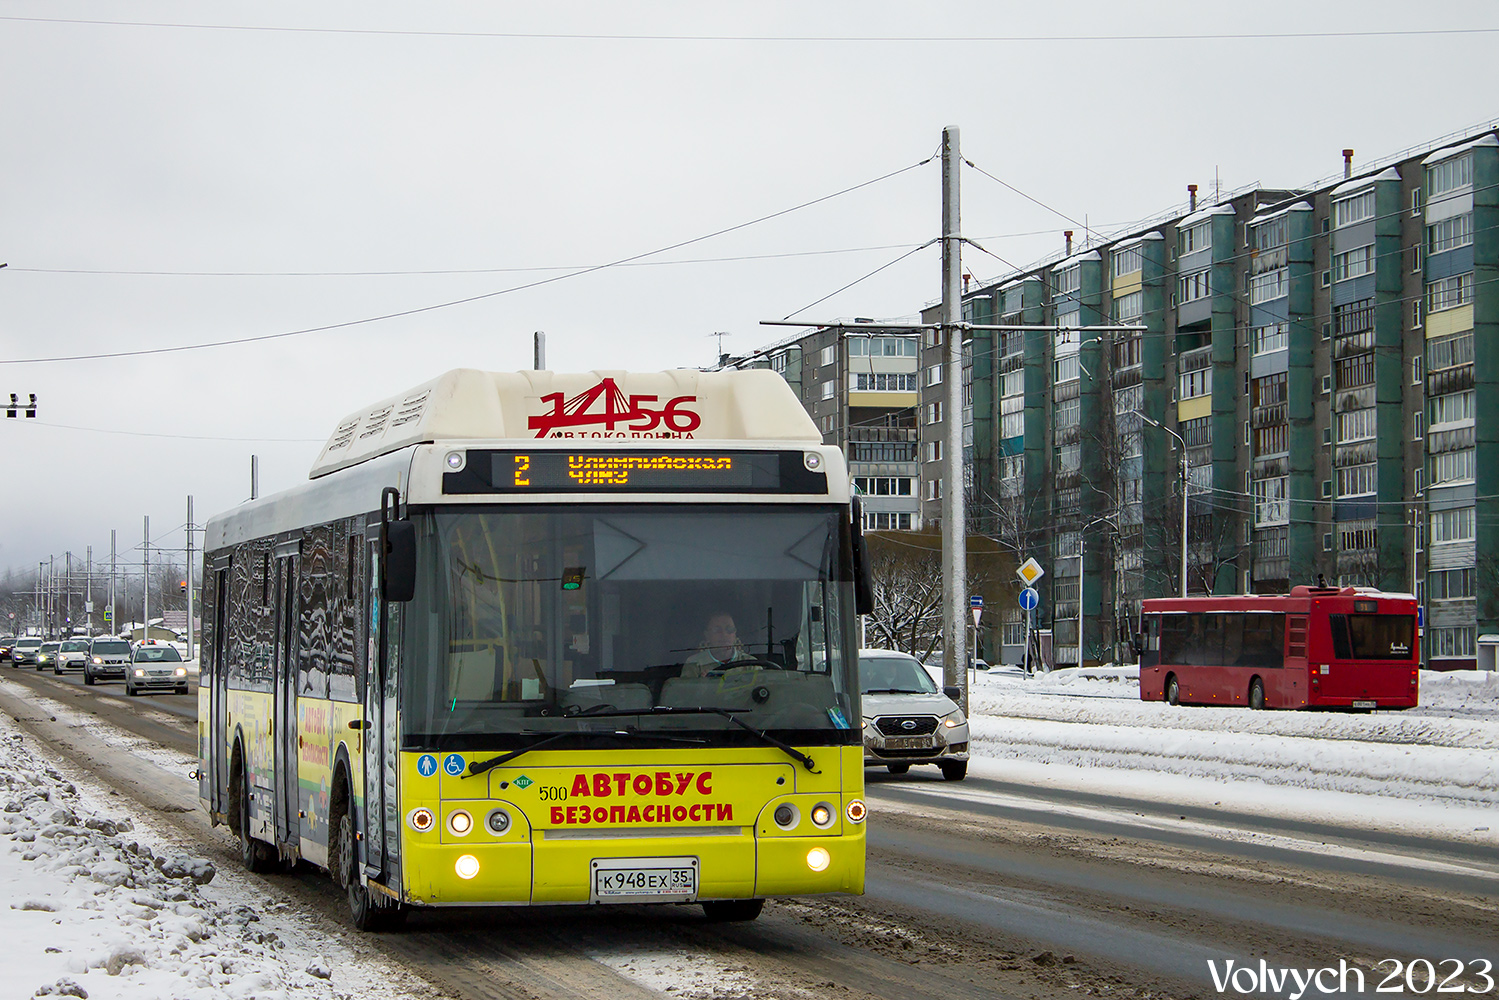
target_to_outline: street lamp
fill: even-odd
[[[1180,576],[1180,596],[1185,598],[1187,594],[1188,515],[1189,473],[1187,449],[1184,439],[1175,431],[1138,410],[1133,411],[1141,420],[1170,434],[1177,442],[1181,451],[1182,510],[1181,521],[1181,553]]]
[[[1079,588],[1077,617],[1078,631],[1077,647],[1078,651],[1077,665],[1080,669],[1083,665],[1084,647],[1084,608],[1083,604],[1085,569],[1085,532],[1094,525],[1100,523],[1106,523],[1118,530],[1117,525],[1106,515],[1100,515],[1087,522],[1079,532]]]

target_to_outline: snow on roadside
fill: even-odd
[[[40,755],[10,719],[0,715],[0,899],[0,938],[7,942],[7,978],[18,997],[66,996],[129,1000],[301,997],[343,1000],[429,993],[425,985],[338,940],[316,917],[298,916],[273,900],[250,876],[216,872],[212,861],[178,852],[171,840],[79,774],[72,781]]]

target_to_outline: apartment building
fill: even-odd
[[[920,456],[914,523],[939,521],[946,420],[962,419],[969,528],[991,535],[1045,565],[1039,623],[1052,629],[1058,663],[1123,658],[1140,599],[1178,592],[1186,496],[1186,589],[1191,593],[1277,593],[1316,579],[1418,594],[1425,614],[1424,650],[1433,667],[1472,665],[1478,635],[1499,631],[1499,410],[1499,395],[1485,389],[1499,377],[1499,228],[1499,138],[1488,130],[1449,138],[1333,180],[1296,189],[1251,188],[1160,218],[1120,236],[1087,242],[1028,270],[973,287],[963,297],[966,322],[1045,328],[970,332],[964,342],[964,408],[946,414],[939,332],[925,335],[912,361],[918,384],[916,436]],[[1020,628],[1019,610],[1007,612],[991,642],[1007,642]],[[1080,594],[1085,634],[1076,633]]]
[[[865,529],[913,531],[921,528],[917,433],[920,400],[919,337],[909,330],[886,330],[861,323],[857,330],[830,326],[775,343],[744,358],[724,359],[725,367],[768,367],[781,373],[797,394],[823,434],[824,442],[840,446],[847,456],[855,489],[861,494]]]

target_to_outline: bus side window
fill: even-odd
[[[1160,617],[1160,634],[1159,638],[1160,660],[1161,664],[1185,664],[1184,654],[1187,653],[1189,616],[1184,614],[1167,614]]]

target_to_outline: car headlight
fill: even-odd
[[[143,669],[138,668],[134,670],[134,676],[139,677],[144,677],[145,673]]]
[[[178,677],[185,677],[187,673],[186,667],[180,667],[176,669],[175,674]]]
[[[103,662],[102,657],[98,656],[93,657],[93,662],[96,664],[102,664]]]
[[[944,726],[950,729],[966,724],[966,718],[961,710],[957,710],[942,719]]]

